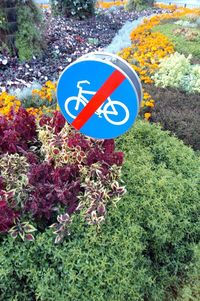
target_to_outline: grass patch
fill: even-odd
[[[190,28],[191,31],[199,33],[199,37],[194,41],[192,41],[186,40],[184,36],[180,35],[175,35],[173,31],[180,28],[183,28],[178,25],[171,23],[167,23],[165,24],[161,24],[157,26],[156,25],[153,29],[154,32],[158,31],[165,35],[172,41],[175,46],[176,51],[178,51],[180,53],[187,55],[192,54],[194,58],[200,59],[200,29],[196,28]]]

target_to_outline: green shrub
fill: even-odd
[[[18,26],[18,30],[16,36],[16,40],[15,44],[18,51],[18,55],[21,61],[22,60],[27,60],[31,59],[33,55],[37,55],[40,54],[44,45],[42,41],[42,38],[41,29],[39,25],[41,22],[39,11],[36,10],[36,12],[33,8],[26,6],[28,7],[19,7],[18,10],[17,14],[18,16],[17,20]]]
[[[4,11],[3,11],[1,7],[0,8],[0,30],[6,30],[7,28],[7,24],[6,15]]]
[[[192,65],[190,62],[192,57],[190,54],[187,58],[182,54],[176,52],[161,60],[158,71],[154,74],[153,78],[156,86],[164,87],[169,87],[178,88],[189,93],[200,93],[200,65]]]
[[[150,6],[152,6],[154,4],[154,0],[128,0],[127,5],[126,3],[126,8],[129,10],[139,9],[144,8]]]
[[[68,17],[72,16],[75,17],[82,19],[92,16],[94,13],[96,0],[60,0],[62,1],[55,0],[51,0],[52,4],[53,10],[55,13],[61,13]]]
[[[176,52],[176,53],[171,54],[170,56],[163,59],[162,59],[158,70],[153,77],[156,86],[165,87],[171,87],[180,88],[183,77],[189,75],[191,71],[191,63],[190,65],[191,56],[188,56],[187,58],[183,55]]]
[[[198,246],[194,246],[194,258],[190,264],[189,265],[189,269],[188,278],[186,282],[181,289],[177,301],[188,301],[199,300],[200,292],[200,268],[199,270],[200,264],[200,245],[196,245]]]
[[[37,55],[40,54],[44,45],[43,38],[41,33],[42,31],[41,27],[42,23],[42,16],[39,10],[35,4],[33,0],[11,0],[2,0],[0,4],[0,47],[3,51],[8,49],[10,53],[15,55],[18,54],[20,60],[26,60],[31,59],[33,55]]]
[[[185,283],[189,284],[187,276],[192,273],[199,259],[194,249],[200,239],[199,224],[199,203],[200,191],[198,186],[199,178],[199,159],[192,149],[188,148],[183,143],[163,132],[159,128],[146,122],[138,121],[129,133],[118,139],[118,145],[126,154],[126,162],[123,173],[128,192],[118,204],[117,208],[112,208],[104,225],[99,229],[85,226],[80,217],[76,216],[71,233],[71,238],[62,245],[55,246],[49,230],[42,234],[38,234],[34,243],[13,241],[11,237],[1,240],[0,265],[0,300],[9,301],[31,301],[35,300],[44,301],[72,301],[76,300],[87,301],[123,301],[127,300],[136,301],[159,301],[174,300]],[[192,300],[198,301],[198,297]]]

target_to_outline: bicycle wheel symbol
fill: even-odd
[[[122,103],[121,102],[116,100],[112,100],[112,101],[107,103],[104,107],[104,116],[107,121],[111,124],[116,125],[122,125],[126,123],[129,119],[129,115],[130,115],[128,108]],[[119,120],[119,115],[121,116],[122,120]],[[110,106],[113,110],[114,107],[114,110],[112,111],[110,110]],[[112,119],[116,116],[117,117],[115,121],[115,118],[114,120]],[[119,113],[120,111],[120,115]],[[117,108],[119,109],[116,109]]]
[[[109,99],[108,103],[105,104],[102,110],[100,107],[95,113],[96,114],[100,117],[102,117],[101,115],[103,114],[105,119],[111,124],[119,126],[125,124],[129,119],[130,114],[128,109],[122,102],[115,100],[113,100]],[[67,99],[65,103],[65,108],[66,112],[71,118],[75,119],[83,108],[85,107],[87,103],[81,98],[76,96],[72,96]],[[119,120],[119,115],[123,119]]]
[[[69,97],[65,102],[65,108],[66,112],[71,118],[75,119],[83,108],[85,107],[85,102],[80,99],[76,96],[71,96],[73,97]]]

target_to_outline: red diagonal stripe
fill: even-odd
[[[111,75],[96,93],[91,99],[89,102],[83,109],[72,123],[72,124],[77,130],[81,130],[80,129],[96,111],[106,100],[123,81],[124,81],[125,77],[122,73],[117,70],[111,74]]]

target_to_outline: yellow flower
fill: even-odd
[[[46,101],[48,101],[50,104],[55,98],[55,93],[57,84],[50,81],[47,81],[44,85],[40,90],[38,89],[33,90],[32,93],[32,94],[34,98],[38,97],[43,100]]]
[[[45,84],[45,86],[53,90],[56,90],[56,84],[50,81],[47,81]]]
[[[15,100],[15,104],[18,106],[21,106],[21,102],[17,100],[16,102]]]
[[[17,100],[15,96],[11,95],[10,95],[6,92],[4,92],[0,94],[0,115],[7,115],[11,112],[10,111],[12,107],[15,111],[19,111],[18,110],[21,105],[21,102],[18,100]]]
[[[40,91],[41,90],[35,89],[33,91],[32,89],[32,94],[38,94]]]
[[[151,116],[151,113],[145,113],[144,116],[146,120],[149,120]]]
[[[120,0],[116,1],[106,2],[100,0],[100,1],[97,2],[97,7],[98,7],[102,8],[107,9],[113,6],[118,6],[125,5],[127,1],[123,1],[123,2]]]
[[[154,105],[152,102],[148,101],[145,103],[147,105],[145,106],[152,107],[153,109]]]

